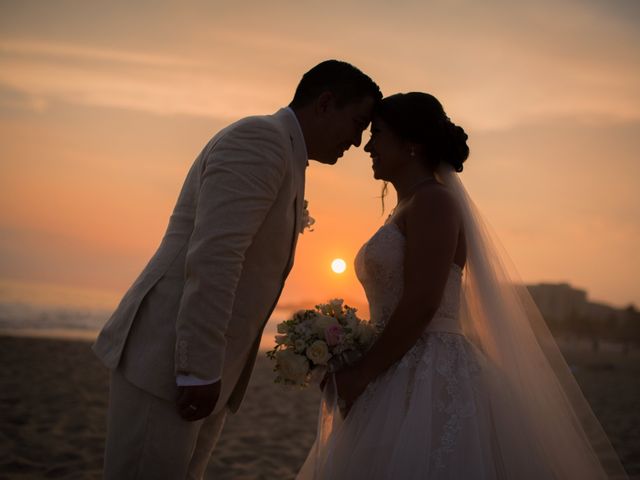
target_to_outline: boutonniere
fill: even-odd
[[[313,231],[312,225],[315,223],[315,219],[311,217],[309,213],[308,206],[309,202],[305,198],[303,208],[301,223],[301,228],[300,233],[304,233],[304,229],[308,229],[309,231]]]

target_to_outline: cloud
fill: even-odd
[[[137,52],[132,52],[78,45],[66,43],[55,43],[30,40],[17,40],[5,39],[0,42],[0,54],[5,55],[34,56],[38,57],[82,60],[105,61],[143,66],[168,67],[200,67],[205,66],[200,62],[174,56]]]
[[[22,94],[28,99],[27,104],[32,110],[41,111],[52,101],[84,105],[135,110],[164,115],[189,115],[219,118],[234,118],[274,110],[279,101],[272,100],[280,88],[252,75],[239,78],[199,62],[144,53],[124,52],[87,47],[77,47],[64,44],[43,44],[35,42],[4,41],[0,50],[0,86]]]
[[[387,93],[417,89],[435,92],[458,121],[477,129],[502,129],[551,116],[577,116],[610,123],[640,119],[638,34],[614,14],[604,15],[600,7],[569,2],[549,9],[506,4],[500,9],[460,2],[452,7],[436,1],[428,9],[423,5],[409,4],[406,11],[373,4],[365,17],[356,21],[329,17],[325,10],[300,5],[275,12],[258,5],[242,27],[234,12],[221,12],[228,24],[208,25],[191,10],[185,14],[192,25],[177,24],[173,44],[155,46],[161,54],[136,45],[140,38],[131,36],[119,39],[120,47],[97,47],[103,41],[81,43],[11,38],[0,40],[0,85],[26,96],[28,108],[41,112],[52,101],[134,110],[164,115],[191,115],[227,119],[274,110],[289,98],[300,74],[318,60],[335,56],[353,61],[373,76]],[[149,26],[162,30],[168,18],[163,17]],[[344,7],[351,18],[360,11],[353,6]],[[460,10],[471,14],[458,17],[451,13]],[[322,21],[316,24],[306,20],[309,15]],[[327,36],[325,23],[331,25],[333,35]],[[268,15],[274,17],[272,22],[257,21]],[[152,32],[143,38],[154,39]]]

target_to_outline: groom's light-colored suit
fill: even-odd
[[[275,306],[292,265],[298,235],[301,230],[304,199],[304,178],[307,156],[303,134],[292,110],[284,108],[272,115],[249,117],[232,124],[213,137],[195,161],[187,176],[164,237],[156,253],[125,295],[120,304],[101,332],[93,348],[105,365],[120,374],[135,387],[173,403],[177,396],[176,375],[187,374],[202,379],[221,379],[221,393],[213,415],[225,409],[236,411],[243,397],[253,366],[264,326]]]

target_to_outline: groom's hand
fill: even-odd
[[[220,393],[221,382],[219,381],[212,384],[193,386],[184,386],[178,387],[178,393],[177,406],[180,416],[187,421],[196,421],[204,418],[210,415],[214,408],[218,400]]]

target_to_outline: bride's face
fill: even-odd
[[[393,181],[405,165],[409,160],[407,149],[405,142],[396,135],[380,117],[374,116],[371,127],[371,138],[365,146],[364,150],[369,153],[372,160],[372,166],[374,178],[387,181]]]

